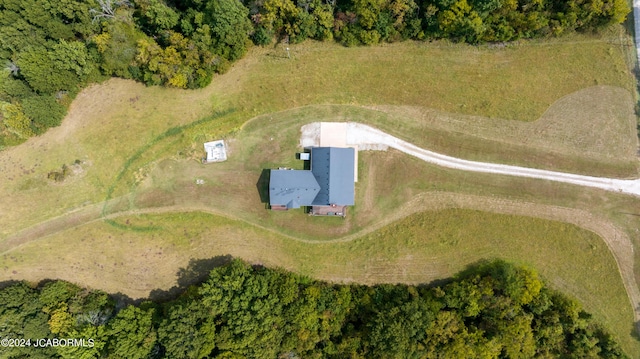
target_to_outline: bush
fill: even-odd
[[[32,95],[35,93],[24,82],[14,78],[8,71],[4,72],[0,72],[0,101],[12,102],[14,100],[18,100]]]
[[[60,171],[56,170],[55,170],[48,173],[47,178],[54,181],[58,182],[62,182],[69,175],[71,171],[67,165],[63,164]]]
[[[34,130],[38,135],[45,132],[47,128],[59,126],[66,112],[65,107],[58,103],[53,95],[44,95],[40,96],[33,96],[25,98],[22,102],[22,105],[25,115],[31,119]]]
[[[25,139],[35,135],[31,127],[31,120],[24,114],[22,106],[19,104],[15,104],[4,102],[0,102],[0,118],[8,130],[20,138]]]
[[[262,46],[266,46],[270,44],[271,44],[274,35],[273,33],[262,26],[258,26],[255,30],[251,37],[252,41],[257,45]]]

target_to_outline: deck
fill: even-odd
[[[328,206],[312,206],[309,214],[316,216],[337,216],[346,217],[346,210],[347,206],[330,205]]]

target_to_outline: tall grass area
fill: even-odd
[[[321,249],[304,256],[305,249],[297,253],[301,258],[300,265],[310,260],[313,266],[304,266],[310,275],[325,277],[324,270],[337,271],[336,277],[351,277],[356,281],[376,282],[378,276],[389,282],[401,281],[420,282],[425,275],[433,275],[432,280],[445,278],[457,272],[469,264],[488,258],[502,258],[535,268],[552,286],[579,299],[586,308],[618,335],[619,340],[625,340],[627,352],[632,353],[640,351],[640,343],[628,336],[633,328],[631,307],[619,277],[614,259],[600,238],[593,233],[569,224],[533,218],[490,213],[463,209],[446,210],[417,213],[352,242],[339,244],[320,245]],[[352,257],[352,253],[366,253],[362,260]]]
[[[486,259],[501,258],[535,268],[550,285],[578,299],[584,307],[611,331],[627,353],[640,352],[640,344],[630,336],[632,325],[631,309],[614,260],[606,246],[597,235],[569,224],[547,220],[461,209],[448,209],[417,213],[363,237],[344,243],[302,243],[239,221],[202,213],[180,213],[121,217],[119,222],[131,227],[157,227],[156,231],[142,232],[131,231],[96,222],[59,233],[39,242],[32,242],[0,257],[10,270],[0,268],[1,276],[36,280],[44,273],[52,273],[56,277],[111,292],[122,292],[133,297],[147,296],[149,291],[156,289],[167,290],[176,285],[176,277],[182,268],[186,268],[190,259],[201,259],[230,254],[256,263],[282,267],[317,278],[340,282],[379,283],[428,283],[447,278],[474,262]]]

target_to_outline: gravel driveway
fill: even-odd
[[[347,145],[354,145],[361,149],[382,149],[389,147],[416,157],[424,161],[445,167],[462,170],[549,180],[619,192],[640,196],[640,179],[627,180],[588,176],[515,166],[465,160],[436,153],[419,147],[374,128],[363,124],[350,122],[347,126]]]

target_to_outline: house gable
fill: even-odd
[[[313,174],[309,171],[279,170],[271,170],[269,188],[269,199],[271,205],[284,206],[288,208],[297,208],[310,205],[321,189]]]

